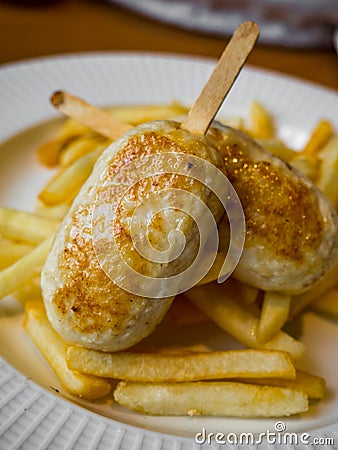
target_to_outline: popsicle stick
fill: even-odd
[[[192,133],[201,135],[205,134],[223,102],[223,101],[233,84],[253,48],[256,41],[259,35],[259,29],[257,24],[253,22],[244,22],[235,31],[231,39],[220,58],[215,68],[206,84],[190,110],[186,118],[181,125],[182,128]]]
[[[116,119],[112,117],[104,111],[89,104],[83,100],[72,95],[64,91],[56,91],[51,96],[50,101],[57,110],[66,116],[73,119],[90,128],[103,136],[113,140],[117,139],[126,131],[132,128],[132,126]]]

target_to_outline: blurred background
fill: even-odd
[[[218,58],[228,38],[239,23],[246,20],[256,20],[261,27],[261,37],[249,60],[249,64],[290,74],[338,89],[338,56],[334,45],[338,24],[338,0],[131,0],[0,0],[0,64],[41,56],[79,52],[106,51],[137,51],[178,53]]]

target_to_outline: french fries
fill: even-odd
[[[66,146],[60,155],[58,163],[63,167],[66,167],[71,165],[77,160],[83,156],[96,150],[103,150],[113,141],[103,138],[102,136],[92,133],[87,135],[78,137],[79,138],[75,139]]]
[[[23,305],[31,301],[38,301],[43,302],[42,294],[40,286],[40,277],[41,276],[37,275],[19,287],[19,288],[12,292],[12,295]]]
[[[265,292],[262,308],[257,331],[257,341],[263,343],[267,342],[277,335],[287,320],[289,312],[291,300],[291,296],[277,293],[278,292]]]
[[[54,167],[58,165],[60,156],[62,152],[66,145],[75,138],[71,136],[59,136],[59,137],[44,144],[39,147],[38,152],[38,157],[40,162],[47,167]]]
[[[313,130],[306,144],[300,153],[303,154],[313,156],[317,156],[319,151],[327,144],[332,137],[334,133],[333,127],[331,123],[326,120],[321,120],[316,126]]]
[[[249,349],[241,350],[196,352],[181,348],[168,352],[140,353],[128,351],[113,353],[105,353],[69,345],[54,331],[47,318],[43,305],[39,281],[39,271],[48,253],[54,235],[73,200],[90,174],[97,159],[105,147],[134,125],[151,120],[175,118],[186,114],[188,109],[176,102],[169,105],[147,105],[117,106],[104,112],[65,92],[57,92],[52,98],[54,105],[64,114],[71,117],[62,124],[59,136],[39,148],[38,156],[43,165],[50,167],[60,166],[60,170],[39,193],[35,214],[0,208],[0,270],[0,299],[11,292],[25,307],[25,330],[48,363],[67,392],[93,401],[108,394],[111,388],[110,379],[121,380],[114,392],[114,401],[126,407],[146,414],[167,415],[200,415],[246,417],[278,417],[301,413],[308,409],[308,399],[322,399],[327,389],[323,378],[295,369],[292,362],[304,354],[304,345],[281,330],[287,320],[294,317],[308,305],[314,310],[338,316],[338,265],[328,276],[309,291],[294,297],[263,291],[230,278],[222,287],[214,282],[219,272],[211,270],[198,286],[185,293],[176,303],[176,312],[172,312],[171,320],[180,325],[196,323],[210,319]],[[241,117],[225,122],[246,131],[269,151],[286,161],[312,179],[338,208],[338,138],[329,122],[321,121],[314,129],[305,147],[299,153],[291,149],[276,135],[274,120],[262,104],[253,101],[250,109],[248,125]]]
[[[54,167],[58,165],[60,156],[65,147],[71,142],[78,137],[86,133],[91,132],[91,130],[74,120],[66,120],[62,125],[58,136],[40,146],[37,151],[38,158],[41,163],[47,167]]]
[[[328,167],[323,170],[323,164],[327,164],[324,160],[320,161],[323,148],[328,144],[334,132],[332,125],[329,121],[321,120],[313,130],[308,141],[302,150],[296,154],[294,158],[290,162],[292,166],[301,172],[320,187],[323,191],[325,193],[326,182],[331,178],[331,174],[336,172],[336,169],[328,170]],[[321,182],[318,181],[321,172],[326,175],[326,180]],[[332,160],[328,163],[332,165]],[[321,187],[320,184],[324,184]]]
[[[29,252],[33,249],[33,246],[29,245],[3,238],[0,241],[0,271],[9,266]]]
[[[248,131],[251,136],[255,138],[264,139],[270,139],[275,136],[273,120],[271,116],[261,103],[257,101],[252,101],[249,110],[249,120],[250,122]]]
[[[331,201],[337,210],[338,204],[338,181],[337,183],[338,175],[338,136],[336,136],[330,140],[325,147],[322,148],[319,154],[319,157],[321,161],[318,178],[317,185]]]
[[[323,398],[326,393],[326,383],[323,378],[301,370],[297,370],[295,380],[288,380],[275,378],[273,379],[265,379],[255,378],[254,380],[250,379],[244,380],[240,380],[241,382],[245,382],[264,385],[285,387],[289,388],[303,391],[307,395],[309,399],[314,399],[318,400]]]
[[[70,205],[69,203],[60,203],[56,205],[47,205],[39,200],[38,199],[35,208],[36,213],[41,216],[61,221],[65,216],[67,213],[69,209]]]
[[[77,160],[71,165],[58,172],[54,178],[49,182],[39,194],[38,199],[47,205],[51,206],[69,202],[73,200],[90,174],[93,168],[95,163],[103,149],[99,149],[83,156]]]
[[[108,394],[111,388],[110,383],[105,379],[81,374],[68,368],[66,361],[66,354],[68,345],[54,330],[50,324],[45,313],[43,304],[39,302],[26,303],[24,328],[34,343],[48,363],[65,389],[70,393],[79,397],[91,400],[100,398]]]
[[[4,208],[0,208],[0,234],[7,238],[29,244],[35,245],[40,243],[56,233],[60,225],[59,221],[37,215],[33,213],[11,209]]]
[[[187,114],[188,110],[189,109],[177,102],[172,102],[171,104],[165,105],[141,105],[119,106],[113,108],[109,108],[107,112],[113,117],[123,122],[132,124],[133,125],[138,125],[145,122],[155,120],[164,120],[182,116]]]
[[[53,236],[36,247],[30,252],[25,255],[10,266],[0,272],[0,299],[8,295],[35,276],[40,268],[44,263],[52,244]]]
[[[180,354],[161,354],[122,352],[108,353],[72,346],[67,351],[67,359],[69,368],[76,370],[82,373],[123,380],[143,382],[173,382],[220,379],[229,378],[246,378],[267,377],[295,379],[295,370],[288,354],[284,352],[272,351],[247,350],[208,352],[179,355]]]
[[[227,291],[226,284],[220,288],[215,282],[208,285],[195,287],[187,292],[185,294],[194,305],[199,308],[218,325],[237,340],[250,348],[262,348],[280,350],[289,352],[293,359],[297,359],[301,357],[305,350],[303,344],[282,331],[278,332],[272,339],[265,343],[260,343],[257,337],[257,329],[259,320],[252,315],[234,301],[232,297]]]
[[[167,415],[199,415],[245,417],[278,417],[305,412],[308,408],[308,399],[304,391],[274,386],[264,386],[232,382],[196,382],[174,383],[141,383],[121,381],[114,392],[114,398],[116,402],[126,407],[144,414]]]

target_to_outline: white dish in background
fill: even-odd
[[[29,61],[3,66],[0,70],[0,143],[0,205],[33,210],[35,196],[51,173],[38,164],[35,153],[38,145],[51,137],[58,127],[58,115],[49,104],[48,99],[53,90],[65,89],[99,106],[118,104],[166,103],[176,99],[188,105],[192,103],[214,67],[214,61],[172,56],[143,54],[107,53],[62,56]],[[26,336],[22,328],[22,314],[17,303],[11,297],[0,303],[0,449],[18,448],[31,449],[124,449],[128,450],[171,449],[191,450],[198,448],[192,437],[204,428],[211,432],[262,432],[273,429],[277,420],[188,417],[152,417],[134,413],[115,405],[110,401],[88,402],[73,398],[65,393],[44,361]],[[338,99],[336,93],[318,86],[280,75],[246,67],[239,76],[221,111],[223,117],[246,116],[251,100],[259,100],[273,113],[277,122],[280,136],[292,146],[299,148],[305,141],[311,129],[320,118],[328,118],[338,128]],[[328,397],[318,404],[311,406],[310,411],[303,415],[283,420],[288,432],[308,432],[312,437],[334,437],[338,443],[338,360],[337,355],[338,323],[308,312],[303,318],[299,331],[308,350],[301,366],[326,378],[329,390]],[[200,341],[214,348],[229,348],[238,345],[215,327],[177,327],[168,333],[165,322],[157,331],[157,338],[168,344],[181,340],[182,344],[192,345],[196,334]]]
[[[332,31],[338,22],[338,10],[336,0],[247,0],[242,1],[230,0],[108,0],[109,2],[131,10],[159,21],[190,30],[222,36],[230,36],[241,22],[252,19],[260,25],[260,43],[270,44],[288,47],[311,48],[330,48],[332,44]]]

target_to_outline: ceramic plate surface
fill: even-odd
[[[65,89],[99,106],[120,104],[164,103],[178,100],[188,105],[192,103],[214,67],[214,61],[164,55],[107,53],[71,55],[28,61],[0,68],[0,205],[33,211],[36,195],[52,173],[38,164],[36,154],[38,145],[54,136],[60,124],[59,116],[49,104],[49,96],[54,90]],[[276,420],[188,417],[154,417],[133,413],[112,403],[110,398],[97,402],[86,402],[67,395],[22,329],[22,309],[13,298],[8,298],[0,303],[0,449],[138,449],[175,449],[190,450],[200,448],[193,437],[204,429],[209,433],[260,433],[275,429]],[[220,113],[223,117],[246,116],[251,100],[260,100],[273,114],[278,125],[279,135],[293,147],[300,148],[319,118],[328,118],[338,129],[338,98],[336,93],[312,84],[247,67],[240,74]],[[310,433],[309,443],[330,438],[338,445],[338,360],[337,356],[338,322],[308,312],[299,323],[298,332],[308,351],[301,362],[302,367],[325,377],[328,385],[328,396],[320,404],[312,405],[306,414],[283,420],[287,432]],[[152,337],[164,345],[182,345],[194,347],[199,342],[199,348],[231,348],[239,346],[215,326],[180,326],[164,321]],[[282,448],[266,442],[260,448]],[[211,448],[219,448],[215,441]]]

